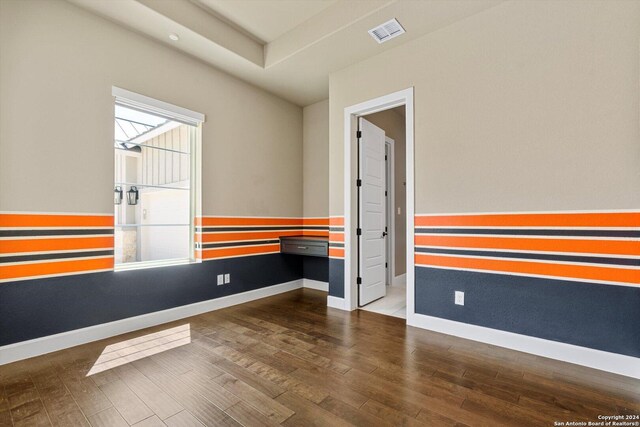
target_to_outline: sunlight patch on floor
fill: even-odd
[[[86,377],[156,354],[191,343],[191,331],[190,324],[185,324],[176,327],[167,329],[109,345],[103,351],[87,374]]]

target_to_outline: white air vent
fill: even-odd
[[[404,29],[395,18],[378,26],[368,31],[371,36],[379,43],[385,42],[400,35],[405,33]]]

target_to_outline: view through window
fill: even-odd
[[[193,257],[191,185],[193,144],[195,127],[150,113],[116,104],[115,109],[115,165],[114,200],[115,228],[115,266],[127,267],[145,266],[189,260]]]

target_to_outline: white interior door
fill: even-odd
[[[359,274],[360,279],[359,290],[359,305],[363,306],[386,295],[386,271],[385,267],[386,255],[386,234],[385,230],[386,216],[385,188],[386,184],[385,141],[385,132],[363,118],[359,118],[359,129],[361,133],[359,140],[359,178],[361,182],[359,189],[359,221],[361,232],[359,239]]]

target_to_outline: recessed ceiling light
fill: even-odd
[[[169,39],[173,41],[177,41],[181,38],[176,34],[174,33],[170,33],[169,35]]]
[[[394,18],[368,31],[371,36],[379,43],[383,43],[392,39],[400,35],[406,33],[404,29],[398,21]]]

